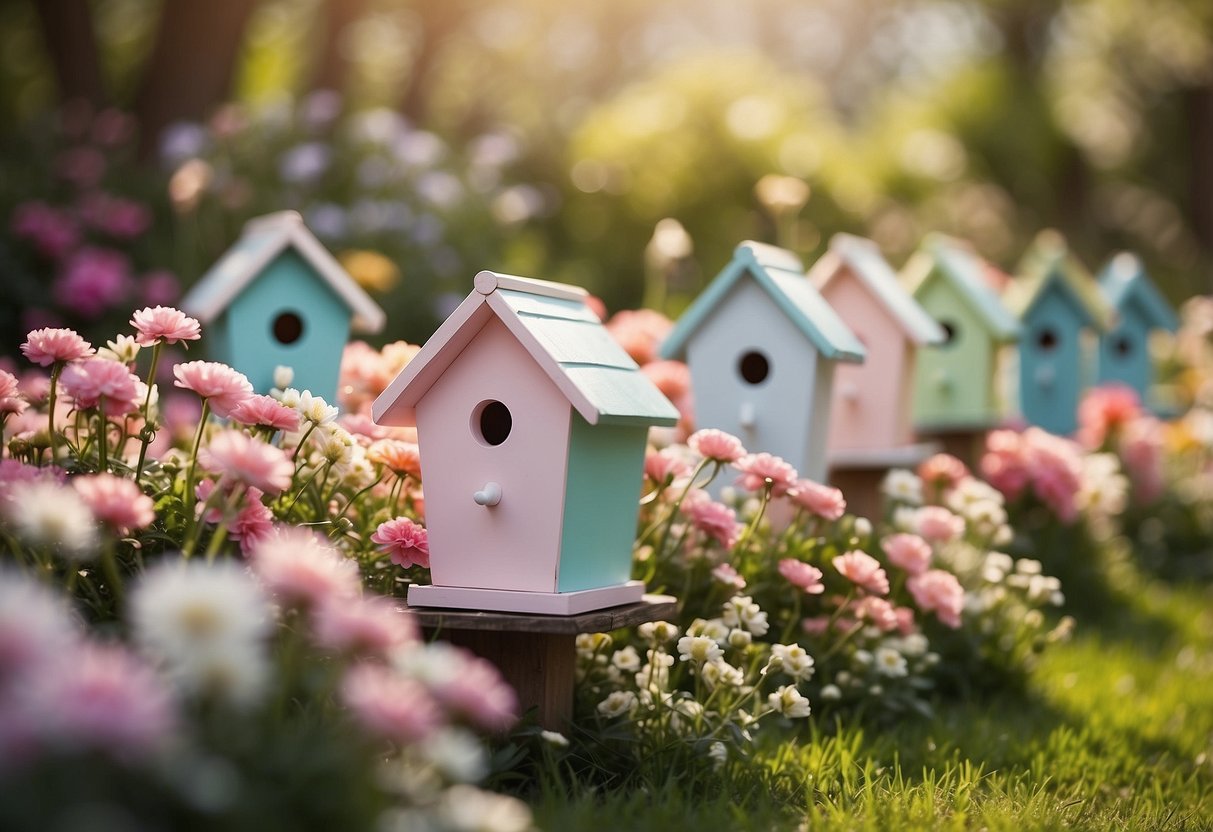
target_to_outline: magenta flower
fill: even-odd
[[[31,362],[46,367],[58,362],[67,362],[91,356],[94,352],[93,347],[73,330],[64,328],[51,328],[47,327],[29,332],[26,340],[21,346],[21,351]]]
[[[15,210],[10,227],[16,237],[29,241],[40,254],[50,259],[57,260],[76,247],[80,240],[80,232],[75,222],[67,213],[53,208],[41,201],[21,203]]]
[[[133,314],[130,323],[137,330],[136,341],[140,346],[152,346],[158,343],[176,344],[181,341],[191,341],[200,339],[200,326],[197,320],[172,307],[156,306],[142,309]]]
[[[234,407],[230,413],[231,419],[241,424],[291,432],[299,429],[299,415],[297,411],[287,406],[270,396],[254,394]]]
[[[853,550],[833,559],[832,564],[837,571],[857,586],[869,593],[877,595],[886,595],[890,588],[886,572],[875,558],[860,550]]]
[[[60,305],[86,318],[96,318],[127,300],[133,288],[133,281],[128,258],[120,252],[88,246],[74,254],[67,262],[65,269],[56,279],[52,287],[55,298]]]
[[[727,464],[735,462],[744,456],[746,452],[740,440],[734,436],[718,429],[708,428],[697,431],[688,438],[687,444],[691,449],[704,458]]]
[[[100,358],[94,358],[86,361],[78,361],[66,366],[61,379],[62,389],[74,402],[78,409],[96,408],[104,397],[106,416],[120,416],[135,412],[141,403],[141,384],[138,378],[130,372],[124,364]]]
[[[253,395],[252,385],[245,376],[229,366],[218,362],[200,361],[193,361],[177,365],[173,369],[175,380],[175,386],[190,390],[208,402],[212,411],[219,417],[228,417],[235,407]]]
[[[394,674],[389,668],[373,663],[358,663],[347,672],[341,686],[341,697],[358,723],[371,734],[398,743],[406,744],[418,742],[433,734],[442,724],[442,711],[420,683]]]
[[[925,612],[934,612],[938,619],[953,630],[961,626],[961,614],[964,603],[964,591],[956,577],[952,573],[942,570],[931,570],[919,575],[911,576],[907,581],[907,587],[919,609]]]
[[[155,520],[154,503],[133,481],[108,473],[75,477],[71,482],[96,519],[123,535],[129,535],[131,531],[149,526]]]
[[[311,607],[317,607],[333,599],[347,599],[359,596],[361,585],[357,564],[339,553],[314,533],[298,527],[279,527],[274,530],[268,538],[256,544],[249,554],[254,572],[271,593],[285,603]]]
[[[841,490],[806,479],[800,479],[788,493],[788,497],[814,515],[830,521],[835,521],[842,517],[846,509],[846,501]]]
[[[317,644],[331,651],[376,656],[386,658],[395,648],[418,641],[419,631],[412,616],[390,599],[380,596],[349,599],[331,599],[321,604],[314,613],[313,635]]]
[[[97,191],[88,194],[81,199],[78,208],[80,215],[88,225],[115,239],[128,240],[138,238],[146,232],[151,224],[151,213],[147,206],[132,200]]]
[[[720,543],[724,548],[729,549],[736,543],[744,527],[736,521],[735,511],[724,504],[713,501],[705,491],[695,490],[688,493],[681,504],[681,511],[689,518],[696,529],[708,535]]]
[[[931,562],[932,552],[930,544],[919,535],[901,533],[893,535],[885,538],[880,542],[891,563],[912,575],[925,572]]]
[[[371,536],[371,540],[380,545],[381,549],[388,553],[391,561],[405,568],[416,565],[428,568],[430,564],[430,556],[427,531],[423,527],[407,517],[398,517],[381,524]]]
[[[823,594],[825,588],[822,582],[823,574],[820,569],[793,558],[785,558],[780,560],[778,567],[780,574],[793,585],[803,590],[806,594],[815,595]]]
[[[794,467],[779,457],[765,452],[747,454],[733,464],[742,474],[736,482],[743,488],[750,491],[760,491],[770,482],[771,496],[776,497],[784,494],[796,486],[798,475]]]
[[[224,482],[237,481],[268,494],[278,494],[290,486],[294,471],[294,466],[283,450],[236,430],[226,430],[216,434],[199,454],[199,462],[208,470],[219,475]]]

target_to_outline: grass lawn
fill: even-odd
[[[891,729],[844,727],[840,733],[778,746],[763,752],[758,765],[729,768],[716,774],[669,771],[642,774],[627,789],[590,789],[549,777],[534,801],[539,825],[546,830],[871,829],[1147,829],[1192,830],[1213,828],[1213,589],[1145,582],[1099,614],[1082,617],[1071,642],[1052,647],[1023,691],[965,701],[942,701],[936,718],[909,720]]]

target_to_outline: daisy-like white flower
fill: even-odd
[[[730,627],[726,625],[722,618],[704,619],[697,617],[687,629],[687,635],[696,636],[705,636],[719,643],[723,643],[727,639],[730,632]]]
[[[612,665],[618,668],[622,671],[633,672],[637,670],[640,666],[640,657],[636,650],[633,646],[629,645],[613,653],[611,660]]]
[[[807,680],[813,675],[815,667],[815,660],[798,644],[777,644],[772,646],[768,668],[772,671],[781,671],[798,680]]]
[[[744,673],[739,669],[731,665],[721,658],[703,664],[699,671],[701,678],[709,687],[714,688],[722,686],[737,688],[742,686],[745,681]]]
[[[639,635],[649,644],[658,646],[670,643],[679,637],[680,629],[672,623],[664,621],[642,623],[638,629]]]
[[[137,331],[136,340],[140,346],[152,346],[158,343],[175,344],[182,341],[191,341],[200,339],[200,326],[198,321],[175,308],[162,306],[143,308],[133,314],[130,323]]]
[[[338,408],[330,405],[321,397],[314,395],[308,391],[303,391],[299,396],[299,400],[296,408],[300,414],[301,418],[319,427],[333,423],[339,414]]]
[[[71,559],[84,560],[95,556],[98,536],[97,523],[86,503],[74,489],[49,480],[36,480],[8,489],[8,501],[3,508],[17,537],[32,545],[53,548]]]
[[[679,641],[677,646],[680,656],[680,660],[701,664],[718,659],[723,656],[723,652],[716,640],[707,636],[684,636]]]
[[[921,479],[913,472],[903,469],[892,469],[886,476],[882,484],[882,492],[895,501],[912,505],[921,505],[923,498],[923,484]]]
[[[904,678],[908,673],[907,661],[904,656],[896,650],[887,646],[877,647],[874,656],[874,667],[878,673],[889,678]]]
[[[86,341],[73,330],[64,328],[43,328],[29,332],[26,340],[20,347],[23,354],[32,362],[44,367],[57,363],[62,363],[81,359],[92,355],[94,351],[90,343]]]
[[[617,690],[611,692],[604,700],[598,703],[597,708],[598,712],[609,718],[617,717],[635,710],[638,704],[637,698],[634,692],[623,690]]]
[[[809,700],[801,694],[795,686],[784,685],[768,696],[768,703],[773,710],[789,718],[804,718],[810,715],[811,709]]]
[[[765,635],[769,628],[767,615],[751,597],[738,595],[732,598],[724,604],[722,619],[725,625],[731,628],[742,627],[758,637]]]
[[[136,360],[141,348],[139,344],[133,336],[125,335],[118,335],[115,340],[107,341],[107,346],[97,350],[98,357],[127,365],[131,364]]]

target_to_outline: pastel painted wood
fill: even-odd
[[[643,585],[629,581],[634,533],[648,426],[676,424],[679,413],[607,334],[576,288],[481,271],[470,294],[373,404],[373,419],[382,424],[417,426],[424,477],[433,587],[411,587],[409,604],[552,614],[569,614],[638,600]]]
[[[1121,252],[1110,261],[1099,275],[1099,285],[1105,299],[1114,311],[1114,324],[1101,336],[1096,369],[1096,383],[1101,384],[1117,383],[1127,385],[1137,392],[1142,402],[1149,403],[1155,378],[1155,370],[1151,355],[1149,342],[1152,334],[1159,331],[1174,332],[1179,324],[1175,312],[1151,281],[1140,258],[1131,253]]]
[[[246,375],[257,391],[264,393],[273,387],[274,369],[281,364],[295,370],[292,385],[334,401],[342,351],[352,330],[373,333],[382,329],[386,316],[305,226],[298,212],[285,211],[250,220],[236,244],[200,279],[182,301],[182,309],[204,323],[207,350],[212,359],[228,364]]]
[[[873,242],[845,233],[832,237],[826,252],[809,271],[808,278],[867,349],[868,359],[861,365],[841,366],[836,374],[827,448],[830,457],[858,450],[887,451],[914,443],[910,414],[917,349],[945,341],[944,331],[904,288]]]
[[[927,236],[899,274],[902,282],[927,313],[938,321],[946,338],[940,343],[921,346],[917,354],[912,410],[914,426],[919,432],[987,428],[1000,423],[1007,409],[998,382],[1008,346],[1018,342],[1022,327],[989,285],[987,274],[994,267],[982,260],[966,243],[938,234]]]
[[[1058,435],[1068,435],[1076,429],[1078,402],[1092,379],[1088,369],[1096,335],[1107,328],[1111,312],[1093,279],[1082,264],[1070,253],[1063,237],[1055,231],[1047,230],[1038,234],[1021,261],[1016,277],[1010,281],[1003,295],[1004,304],[1021,320],[1023,331],[1019,352],[1018,408],[1024,421]]]
[[[745,241],[737,247],[733,259],[683,314],[660,350],[665,358],[687,360],[691,374],[697,427],[720,429],[739,437],[748,450],[770,452],[793,464],[803,476],[822,481],[825,475],[825,441],[828,428],[830,393],[837,362],[862,362],[866,350],[806,278],[802,263],[792,252],[759,243]]]

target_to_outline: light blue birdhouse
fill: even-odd
[[[1117,383],[1127,385],[1136,391],[1144,404],[1150,402],[1150,392],[1155,379],[1155,372],[1149,349],[1150,335],[1157,331],[1175,332],[1179,323],[1174,310],[1150,280],[1139,257],[1131,253],[1123,252],[1114,257],[1105,267],[1099,276],[1099,287],[1114,313],[1114,324],[1100,339],[1096,375],[1098,384]]]
[[[733,259],[681,317],[660,350],[665,358],[686,360],[691,373],[696,427],[720,429],[738,436],[748,450],[770,452],[793,464],[803,476],[823,482],[826,474],[826,446],[835,362],[863,362],[867,351],[807,278],[801,261],[790,251],[759,243],[745,241],[736,248]]]
[[[275,367],[288,366],[294,371],[292,386],[334,401],[343,349],[352,330],[370,333],[381,331],[386,319],[382,309],[366,294],[301,221],[298,212],[284,211],[257,218],[246,224],[242,236],[195,285],[182,301],[182,309],[202,321],[209,357],[228,364],[245,374],[258,392],[266,393],[274,386]]]
[[[1020,264],[1017,277],[1010,283],[1003,297],[1005,305],[1018,316],[1023,327],[1019,353],[1018,398],[1020,413],[1026,422],[1059,435],[1071,434],[1077,428],[1077,408],[1082,395],[1091,380],[1087,372],[1089,353],[1094,351],[1096,338],[1108,326],[1109,310],[1093,279],[1082,265],[1069,251],[1063,238],[1055,231],[1045,230],[1036,237]]]

